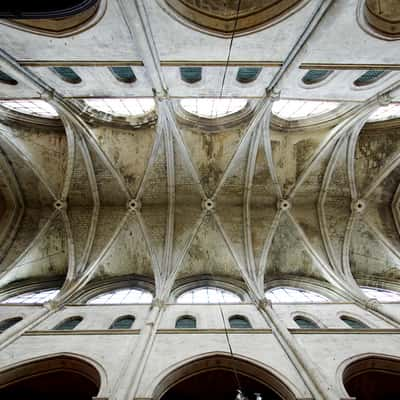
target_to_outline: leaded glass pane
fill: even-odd
[[[325,297],[317,293],[298,288],[283,287],[279,287],[270,290],[265,293],[266,298],[270,300],[275,303],[313,303],[328,302],[329,300]]]
[[[131,289],[120,289],[114,290],[110,292],[104,293],[91,299],[86,303],[91,304],[117,304],[142,303],[146,304],[151,303],[153,297],[151,293],[147,291],[140,289]]]
[[[233,293],[223,289],[215,287],[211,287],[207,286],[190,290],[182,294],[177,300],[178,303],[207,303],[211,304],[226,303],[238,303],[242,301],[239,296]]]

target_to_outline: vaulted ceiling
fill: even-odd
[[[140,96],[155,89],[156,113],[134,121],[90,113],[80,100],[69,99],[101,90],[101,82],[65,89],[66,85],[57,83],[44,66],[34,66],[38,50],[25,45],[25,34],[32,42],[50,40],[18,31],[8,26],[0,26],[9,38],[7,52],[1,51],[1,68],[20,82],[15,89],[1,89],[1,98],[32,98],[39,93],[57,109],[60,119],[47,119],[0,110],[0,286],[4,288],[28,282],[62,279],[65,298],[93,282],[108,278],[142,277],[154,281],[157,296],[165,300],[176,285],[205,276],[239,282],[261,297],[265,286],[277,281],[302,280],[332,287],[348,298],[362,296],[357,284],[397,285],[400,274],[400,131],[400,120],[366,123],[368,117],[385,102],[398,98],[398,72],[362,93],[333,84],[332,90],[291,86],[301,71],[298,66],[314,56],[308,52],[317,38],[311,35],[314,30],[294,21],[305,13],[313,14],[320,30],[328,29],[331,18],[346,11],[349,2],[336,2],[325,15],[317,1],[310,0],[290,18],[252,36],[256,41],[283,24],[295,23],[297,39],[302,40],[301,32],[305,31],[306,54],[283,38],[282,46],[294,52],[282,58],[270,78],[243,90],[244,97],[256,97],[245,111],[214,120],[197,117],[182,110],[176,97],[187,96],[191,89],[184,83],[173,82],[169,71],[159,59],[166,54],[157,24],[152,26],[155,42],[148,39],[149,26],[143,23],[136,33],[139,40],[131,48],[144,64],[146,79],[138,85],[138,92],[121,89],[124,96]],[[272,114],[272,104],[280,99],[285,98],[348,100],[345,104],[321,117],[286,121]],[[48,59],[65,58],[64,63],[83,58],[83,44],[90,31],[76,35],[78,45],[65,40],[67,50],[63,56],[56,41],[46,50]],[[128,10],[126,1],[119,1],[122,10],[159,20],[168,17],[162,7],[141,2]],[[212,43],[226,44],[228,39],[212,37],[179,24],[177,30],[203,39],[198,48],[210,49],[204,60],[215,56]],[[108,29],[116,29],[115,2],[111,2],[102,23]],[[215,81],[193,89],[193,97],[214,94]],[[398,55],[390,53],[386,42],[382,47],[382,64],[396,64]],[[342,50],[337,40],[327,54],[326,61],[341,60]],[[178,46],[182,38],[176,37],[176,51],[190,60],[193,53]],[[239,51],[244,61],[253,59],[251,49]],[[226,96],[235,92],[235,85],[227,79]],[[127,21],[119,29],[130,31],[133,24]],[[104,88],[119,97],[118,87]],[[116,60],[115,49],[103,47]],[[363,32],[365,41],[379,41]],[[376,64],[375,53],[371,51],[369,62]],[[348,64],[355,62],[349,47]],[[120,46],[132,45],[131,37]]]

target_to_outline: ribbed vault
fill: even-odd
[[[90,282],[108,278],[144,277],[154,279],[157,297],[167,299],[177,280],[208,276],[242,281],[253,293],[262,294],[265,283],[275,279],[302,278],[331,284],[345,297],[361,296],[356,285],[357,280],[395,281],[399,278],[400,262],[399,239],[399,185],[398,128],[386,129],[384,123],[372,126],[364,125],[365,119],[378,105],[356,106],[344,116],[338,117],[334,124],[283,130],[271,123],[271,101],[255,110],[250,121],[239,121],[234,127],[208,130],[200,126],[191,126],[175,113],[167,100],[158,103],[158,119],[156,125],[136,128],[86,123],[79,124],[63,115],[64,129],[29,128],[9,121],[1,125],[1,177],[0,218],[16,222],[2,224],[1,285],[6,286],[17,282],[62,277],[65,281],[62,294],[68,297]]]

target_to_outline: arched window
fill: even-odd
[[[181,79],[185,82],[192,84],[201,81],[202,77],[202,68],[200,67],[181,67],[180,70]]]
[[[53,330],[73,330],[83,319],[83,318],[79,316],[75,316],[67,319],[63,321],[59,324],[54,327]]]
[[[187,315],[180,317],[176,320],[175,328],[180,329],[192,329],[196,328],[197,324],[196,325],[196,320],[194,317]]]
[[[117,117],[138,117],[146,114],[154,110],[155,104],[153,99],[149,98],[103,98],[99,99],[85,99],[85,103],[95,110],[113,115]]]
[[[278,100],[273,103],[272,109],[272,113],[280,118],[288,120],[308,118],[327,113],[332,111],[339,106],[339,102],[304,100]]]
[[[360,321],[356,319],[346,316],[342,316],[339,318],[351,328],[354,329],[368,329],[369,327],[367,325]]]
[[[52,70],[63,80],[69,83],[73,84],[77,84],[82,82],[82,79],[75,72],[72,68],[68,67],[53,67]]]
[[[0,69],[0,82],[4,84],[13,85],[17,85],[18,83],[18,82],[7,74],[3,72]]]
[[[237,73],[236,80],[241,83],[249,83],[256,80],[260,73],[262,68],[258,67],[241,67],[243,68],[239,68]]]
[[[317,303],[328,302],[329,299],[317,293],[302,289],[298,288],[286,287],[278,287],[270,290],[265,293],[266,298],[270,300],[274,303]]]
[[[118,66],[114,67],[109,68],[112,73],[117,80],[122,82],[125,83],[132,83],[136,81],[136,77],[131,67],[125,66]]]
[[[296,316],[294,319],[294,320],[300,329],[319,329],[319,326],[313,321],[309,319],[302,316]]]
[[[388,71],[382,70],[368,70],[358,78],[354,81],[354,85],[359,87],[364,86],[371,84],[375,82],[384,76],[387,72]]]
[[[196,303],[206,303],[210,304],[227,303],[240,303],[241,301],[240,297],[234,293],[227,290],[216,287],[208,286],[197,288],[188,291],[179,296],[176,303],[187,303],[191,304]]]
[[[235,315],[229,318],[229,324],[231,328],[238,329],[248,329],[252,328],[250,323],[246,317],[239,315]]]
[[[320,69],[322,70],[308,70],[306,74],[302,77],[302,82],[308,85],[310,85],[318,83],[322,81],[328,77],[333,71],[331,70],[326,70]]]
[[[141,289],[135,289],[128,288],[124,289],[118,289],[98,295],[99,296],[94,297],[87,302],[89,304],[128,304],[141,303],[147,304],[151,303],[153,297],[151,293],[145,290]]]
[[[31,99],[29,100],[0,100],[0,105],[13,111],[25,114],[42,117],[49,118],[55,118],[59,116],[55,108],[50,104],[43,100],[37,99]]]
[[[136,319],[132,316],[128,315],[117,318],[113,323],[112,323],[109,329],[130,329],[132,326],[135,320]]]
[[[400,302],[400,292],[397,292],[384,289],[368,287],[361,287],[362,290],[367,297],[371,298],[375,298],[379,301],[383,303],[388,302]]]
[[[16,303],[33,304],[31,303],[37,304],[41,304],[51,300],[56,297],[59,292],[59,289],[50,289],[44,290],[36,291],[25,293],[6,299],[3,303]]]
[[[240,111],[245,107],[247,103],[247,99],[230,98],[197,98],[195,99],[185,99],[181,100],[181,105],[184,110],[190,113],[199,117],[211,119],[222,117],[233,114]]]
[[[0,333],[6,330],[22,320],[22,318],[20,317],[13,317],[15,318],[11,318],[0,321]]]
[[[391,119],[398,118],[400,117],[400,103],[391,103],[390,105],[384,106],[379,107],[375,112],[371,114],[368,120],[370,122],[387,120]]]

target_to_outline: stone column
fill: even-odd
[[[262,299],[258,301],[257,306],[261,314],[272,329],[272,331],[296,369],[315,400],[340,400],[341,398],[334,387],[328,385],[326,380],[313,362],[308,356],[304,349],[298,344],[296,340],[283,323],[273,309],[271,302],[266,299]]]
[[[129,346],[125,362],[121,368],[119,376],[110,393],[110,400],[131,400],[135,399],[142,375],[152,348],[161,317],[165,308],[165,304],[158,300],[154,300],[144,326],[141,331],[138,338]]]

